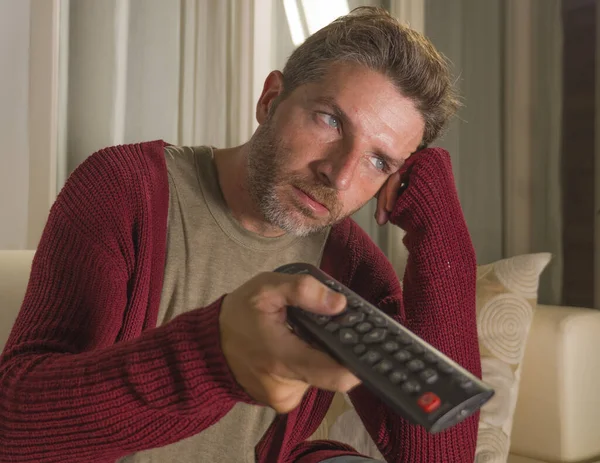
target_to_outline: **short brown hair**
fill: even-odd
[[[426,123],[421,147],[426,146],[438,137],[459,106],[448,64],[441,54],[437,52],[429,40],[421,34],[401,24],[384,9],[375,7],[358,7],[348,14],[337,19],[312,35],[291,54],[283,70],[284,97],[300,85],[320,80],[327,71],[328,66],[334,62],[355,62],[388,76],[402,94],[413,100]]]

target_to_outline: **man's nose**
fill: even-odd
[[[356,173],[361,157],[360,153],[355,149],[344,149],[340,148],[335,150],[335,152],[330,152],[325,159],[319,162],[317,168],[318,175],[322,182],[326,185],[337,190],[345,190],[349,188]]]

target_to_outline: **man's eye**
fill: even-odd
[[[386,162],[380,158],[376,156],[372,156],[374,157],[371,157],[371,161],[375,168],[379,170],[384,172],[388,170],[388,167]]]
[[[338,118],[332,115],[325,113],[319,113],[319,117],[329,126],[332,128],[336,129],[336,130],[340,128],[340,122]]]

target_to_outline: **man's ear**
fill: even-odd
[[[259,124],[263,124],[267,119],[272,106],[275,102],[277,98],[283,91],[283,74],[279,71],[272,71],[265,80],[260,98],[257,103],[256,112],[256,118]]]

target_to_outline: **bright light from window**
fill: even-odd
[[[303,7],[309,31],[309,34],[312,34],[339,17],[349,13],[348,0],[301,0]]]
[[[284,0],[283,3],[293,43],[296,46],[300,45],[307,37],[339,17],[349,13],[348,0]],[[302,8],[303,15],[300,13],[299,6]],[[304,22],[302,16],[305,17],[306,25]]]
[[[298,8],[297,0],[284,0],[284,7],[287,18],[292,40],[295,46],[300,45],[306,38],[302,22]]]

